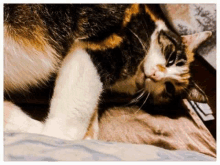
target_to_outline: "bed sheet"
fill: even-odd
[[[164,149],[150,145],[136,144],[119,143],[113,142],[105,142],[98,140],[89,140],[69,141],[41,135],[26,133],[4,133],[4,160],[7,161],[215,161],[215,158],[196,152],[192,151],[177,150],[173,151]]]

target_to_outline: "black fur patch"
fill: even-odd
[[[109,49],[102,51],[100,50],[96,51],[90,50],[88,49],[87,51],[90,55],[92,60],[97,68],[99,74],[101,78],[101,80],[104,84],[104,86],[112,85],[118,80],[125,79],[130,76],[134,75],[136,71],[138,66],[145,56],[145,52],[139,42],[135,37],[131,35],[129,31],[127,29],[126,35],[127,33],[126,39],[124,35],[122,44],[119,46],[113,49]],[[127,70],[127,75],[122,75],[121,76],[123,68]]]
[[[151,19],[149,15],[142,11],[140,13],[132,17],[130,21],[124,29],[122,29],[117,33],[124,39],[121,45],[113,49],[109,49],[102,51],[93,51],[88,49],[87,51],[91,56],[92,60],[97,68],[98,72],[101,77],[101,81],[106,85],[113,85],[116,81],[127,78],[135,74],[140,63],[144,58],[149,48],[150,42],[150,37],[155,29],[155,23]],[[137,38],[132,32],[134,32],[142,41],[145,45],[144,49],[140,42]],[[122,72],[125,68],[127,70],[127,74],[122,76]]]

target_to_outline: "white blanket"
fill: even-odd
[[[179,161],[215,161],[215,158],[195,152],[191,151],[178,150],[174,151],[164,149],[150,145],[144,145],[120,143],[114,143],[92,140],[68,141],[46,136],[34,134],[16,133],[4,133],[4,160],[7,161],[99,161],[120,161],[124,160],[129,161]]]

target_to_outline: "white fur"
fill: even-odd
[[[165,66],[166,64],[166,58],[165,60],[163,53],[162,55],[161,49],[158,43],[158,36],[160,31],[162,30],[166,30],[167,28],[163,22],[159,20],[159,21],[156,22],[157,27],[152,35],[151,40],[150,48],[147,55],[146,56],[144,64],[144,71],[146,75],[150,77],[151,75],[157,71],[157,74],[160,80],[163,79],[168,78],[179,79],[177,80],[181,79],[180,73],[181,74],[183,74],[188,72],[189,71],[188,66],[180,67],[174,65],[168,68],[167,67],[165,72],[162,72],[158,71],[157,65]]]
[[[99,129],[98,121],[95,121],[95,124],[93,126],[93,135],[91,136],[87,136],[83,139],[86,140],[90,140],[92,139],[95,140],[93,139],[97,140],[98,139]]]
[[[165,23],[160,20],[156,22],[156,26],[157,26],[154,32],[151,37],[151,41],[149,50],[144,60],[144,72],[147,77],[145,86],[147,90],[148,91],[154,95],[159,95],[165,88],[165,87],[164,83],[169,79],[174,79],[179,81],[180,82],[184,82],[186,78],[187,79],[188,79],[190,75],[186,75],[183,80],[183,78],[181,77],[181,73],[182,74],[188,73],[189,69],[188,66],[179,67],[175,65],[173,65],[169,67],[165,67],[166,65],[166,59],[165,59],[160,46],[158,42],[158,36],[160,31],[163,30],[167,30]],[[166,69],[162,71],[161,72],[157,65],[160,65]],[[154,81],[150,80],[153,79]]]
[[[155,23],[157,27],[156,28],[155,33],[157,31],[158,32],[162,30],[168,30],[167,26],[165,24],[162,20],[157,20]]]
[[[95,116],[95,118],[92,124],[92,128],[93,134],[91,135],[86,136],[84,139],[89,140],[94,139],[98,139],[99,131],[99,127],[98,114]]]
[[[182,78],[180,75],[188,72],[189,72],[189,67],[187,66],[179,67],[174,65],[168,68],[167,69],[163,77],[161,78],[170,78],[178,80],[180,83]],[[184,77],[188,79],[190,77]],[[190,76],[189,74],[188,76]]]
[[[14,131],[34,133],[39,133],[60,138],[74,140],[83,138],[86,132],[91,117],[97,105],[102,88],[102,84],[95,67],[86,51],[79,49],[72,50],[65,58],[59,71],[51,104],[49,116],[44,126],[41,123],[32,119],[24,113],[22,112],[20,108],[12,104],[5,103],[5,109],[9,115],[5,121],[5,131]],[[49,75],[57,70],[59,62],[58,57],[52,48],[46,43],[42,43],[44,50],[42,51],[36,49],[30,44],[26,45],[16,42],[7,32],[7,28],[5,28],[4,45],[4,57],[5,55],[4,63],[5,67],[4,74],[4,90],[7,91],[26,89],[30,86],[36,85],[48,79]]]
[[[42,133],[46,135],[52,136],[64,139],[74,140],[83,138],[86,132],[91,118],[97,105],[98,101],[102,88],[102,84],[99,77],[96,69],[94,65],[86,51],[78,48],[67,55],[63,62],[57,78],[54,93],[51,104],[50,111],[45,127]]]
[[[23,44],[22,41],[18,42],[13,39],[7,32],[7,28],[5,26],[4,37],[4,91],[23,90],[27,90],[30,85],[36,85],[42,82],[46,81],[51,73],[56,71],[59,61],[57,56],[53,49],[46,43],[42,43],[44,46],[44,51],[37,50],[37,49],[30,45],[28,46]],[[46,41],[41,41],[44,42]]]
[[[163,54],[162,55],[161,49],[158,43],[158,37],[159,33],[162,29],[164,30],[168,29],[167,28],[164,23],[160,20],[156,22],[156,26],[157,26],[154,32],[151,37],[151,41],[149,50],[144,61],[144,71],[146,75],[146,76],[150,76],[152,73],[154,69],[154,68],[157,64],[164,65],[166,64],[166,61]]]
[[[156,26],[157,26],[151,37],[151,40],[150,47],[146,56],[144,60],[144,72],[147,77],[145,84],[146,90],[150,92],[151,94],[155,95],[159,95],[164,90],[165,86],[164,84],[165,80],[166,79],[175,78],[179,78],[178,74],[180,73],[179,70],[181,68],[174,67],[176,68],[170,68],[164,72],[159,71],[157,65],[160,65],[165,67],[166,63],[166,59],[165,59],[160,46],[158,42],[158,36],[160,31],[163,30],[167,30],[167,28],[164,22],[160,20],[156,22]],[[152,76],[153,75],[154,75],[154,79],[158,80],[155,82],[151,80]]]
[[[85,50],[78,48],[72,51],[69,55],[67,55],[63,62],[57,77],[54,93],[51,103],[50,110],[48,117],[45,124],[30,118],[30,117],[23,112],[20,108],[13,104],[9,102],[4,102],[4,112],[5,116],[4,129],[5,132],[12,132],[10,131],[20,132],[37,133],[64,139],[71,140],[82,139],[87,131],[88,126],[91,118],[94,112],[98,102],[99,96],[102,90],[102,84],[99,77],[95,67],[92,62],[89,56]],[[93,126],[95,137],[92,138],[97,138],[98,133],[98,121],[97,118]]]
[[[98,114],[94,122],[93,126],[94,136],[93,135],[92,139],[98,139],[99,129],[99,127]]]
[[[10,102],[5,101],[4,104],[4,131],[7,132],[24,132],[35,133],[39,133],[41,132],[43,127],[43,123],[40,122],[31,118],[23,112],[22,111],[21,109],[12,103]]]

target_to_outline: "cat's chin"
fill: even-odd
[[[153,81],[149,78],[145,78],[147,79],[144,81],[148,82],[152,82]]]
[[[145,85],[145,90],[147,93],[151,93],[149,95],[148,102],[156,105],[163,104],[168,104],[170,103],[172,99],[164,93],[165,85],[164,86],[164,81],[155,81],[150,78],[146,78],[145,80],[144,87]]]

